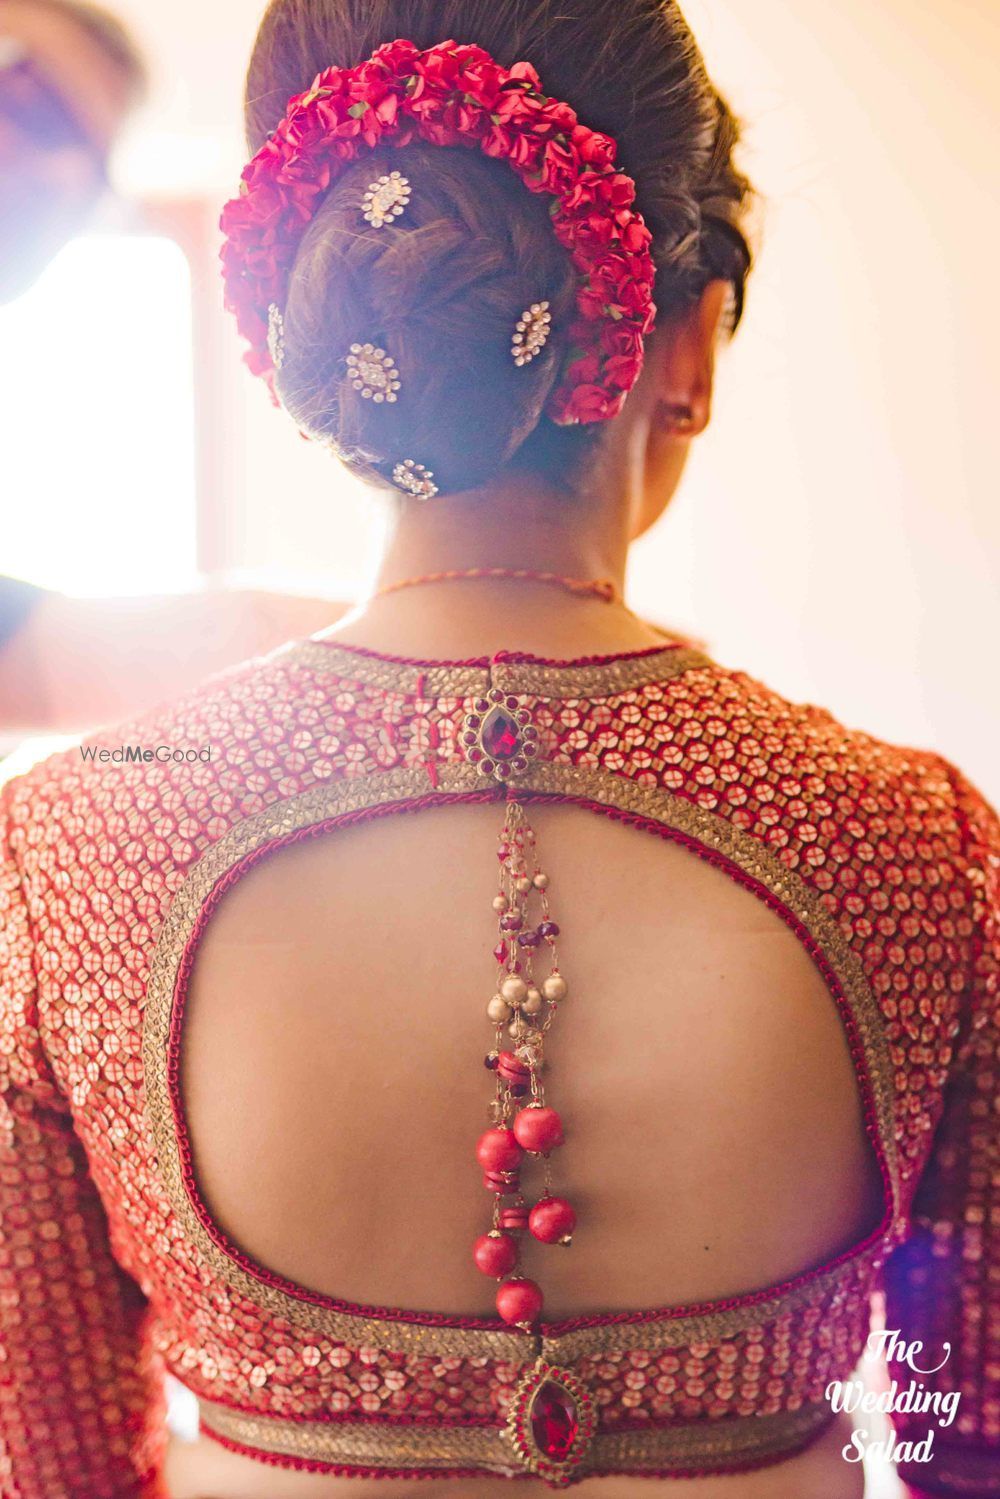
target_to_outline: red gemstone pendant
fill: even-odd
[[[588,1390],[572,1372],[539,1358],[525,1373],[515,1390],[508,1413],[507,1432],[525,1466],[552,1486],[565,1486],[572,1481],[589,1447],[596,1424],[595,1406]]]
[[[518,726],[512,715],[504,708],[495,707],[487,716],[480,731],[480,741],[485,754],[496,760],[509,760],[513,758],[519,746]]]
[[[523,773],[538,750],[538,734],[531,722],[530,712],[520,704],[519,697],[492,688],[487,698],[475,700],[472,712],[465,717],[460,738],[467,757],[485,774],[499,781],[507,781],[511,776]]]

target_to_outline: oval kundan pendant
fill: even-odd
[[[506,1431],[522,1461],[529,1470],[554,1487],[570,1484],[589,1447],[597,1423],[593,1399],[584,1384],[570,1371],[539,1358],[526,1371],[515,1389],[508,1412]]]

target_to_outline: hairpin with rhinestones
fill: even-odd
[[[346,358],[351,384],[366,399],[372,399],[375,403],[396,402],[400,383],[395,362],[382,348],[376,347],[371,342],[363,344],[355,343],[350,346],[350,351]]]
[[[550,302],[542,301],[533,304],[523,312],[516,324],[516,330],[512,338],[511,353],[517,366],[522,366],[532,361],[547,343],[551,329],[551,321]]]
[[[381,176],[370,184],[364,196],[362,206],[364,219],[374,227],[380,228],[402,215],[410,199],[412,190],[409,180],[398,171],[398,169]]]
[[[392,475],[393,481],[399,488],[419,499],[428,500],[439,493],[439,489],[433,482],[433,472],[410,458],[395,464]]]
[[[283,364],[285,355],[284,344],[284,324],[282,312],[276,303],[272,302],[268,308],[268,325],[267,340],[268,350],[275,370],[280,370]]]

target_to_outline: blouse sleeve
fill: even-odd
[[[144,1490],[143,1417],[153,1385],[143,1377],[140,1331],[145,1299],[111,1256],[106,1219],[82,1147],[47,1062],[38,1029],[33,940],[23,885],[11,850],[5,799],[0,791],[0,1495],[12,1499],[131,1499]]]
[[[891,1256],[886,1271],[886,1327],[910,1344],[919,1339],[924,1348],[910,1360],[920,1371],[941,1364],[936,1373],[917,1372],[900,1358],[890,1358],[890,1374],[902,1392],[913,1384],[939,1397],[940,1411],[893,1416],[897,1442],[923,1443],[932,1432],[929,1452],[915,1446],[911,1463],[900,1453],[899,1471],[911,1494],[1000,1496],[1000,981],[1000,822],[991,808],[958,772],[949,767],[963,839],[962,873],[968,889],[968,901],[954,913],[955,938],[963,954],[962,1003],[952,1071],[930,1156],[913,1201],[910,1236]]]

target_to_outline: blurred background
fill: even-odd
[[[743,327],[721,360],[715,416],[668,517],[636,548],[628,588],[633,608],[705,640],[714,654],[887,739],[940,749],[998,799],[1000,720],[993,655],[1000,633],[1000,506],[996,503],[999,310],[991,272],[1000,238],[1000,113],[996,101],[1000,9],[994,0],[900,0],[785,3],[781,0],[689,0],[686,9],[715,77],[747,124],[743,160],[762,193],[756,268]],[[236,334],[221,311],[216,220],[245,160],[240,129],[241,79],[261,6],[252,0],[115,0],[151,65],[150,93],[113,153],[110,174],[118,195],[25,294],[0,308],[1,570],[74,595],[166,593],[226,580],[346,601],[363,594],[372,566],[380,515],[326,453],[307,444],[240,365]]]
[[[759,188],[758,259],[743,327],[720,361],[715,412],[674,506],[632,557],[628,599],[640,613],[705,640],[713,654],[888,740],[940,749],[1000,801],[1000,719],[994,658],[1000,635],[1000,506],[997,502],[1000,313],[992,277],[1000,236],[1000,116],[996,96],[1000,9],[995,0],[845,0],[833,7],[816,0],[690,0],[685,7],[717,81],[745,122],[744,164]],[[148,89],[110,155],[111,193],[29,288],[0,297],[0,572],[99,605],[49,611],[46,638],[0,675],[0,753],[33,728],[69,730],[120,711],[100,684],[120,678],[123,693],[166,695],[185,677],[324,625],[367,589],[379,540],[380,512],[324,452],[306,443],[242,366],[235,331],[221,310],[217,218],[245,159],[240,127],[242,75],[262,5],[255,0],[111,0],[149,63]],[[62,672],[41,713],[21,690],[41,676],[56,639]],[[242,605],[222,619],[216,606],[147,602],[150,595],[214,597],[223,586]],[[3,49],[4,21],[32,0],[0,0],[0,68],[13,80],[21,54]],[[870,1499],[896,1493],[891,1468],[872,1462]],[[24,217],[0,215],[0,269]],[[4,765],[8,773],[52,742],[32,741]],[[884,1377],[874,1363],[862,1367],[872,1387]]]

